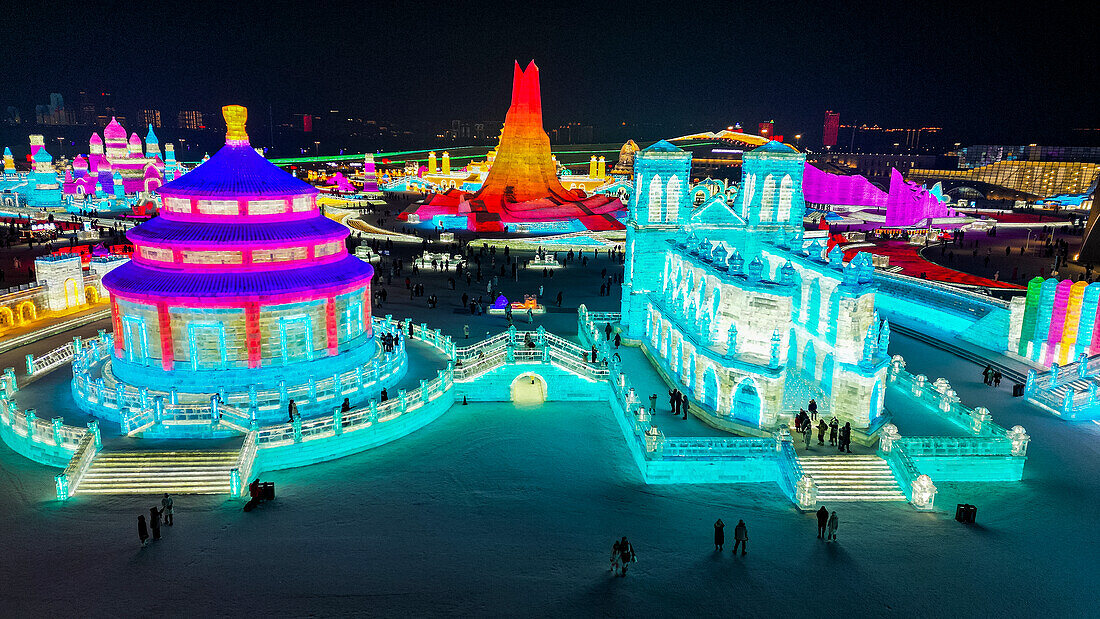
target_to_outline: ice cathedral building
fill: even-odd
[[[865,432],[881,426],[888,356],[889,326],[876,315],[872,265],[868,255],[860,253],[846,266],[839,248],[827,253],[824,239],[804,239],[802,177],[806,156],[774,141],[744,154],[742,183],[732,191],[700,191],[690,185],[691,154],[663,140],[637,153],[634,165],[635,191],[629,202],[621,323],[630,338],[642,340],[656,364],[694,402],[715,414],[716,421],[730,429],[775,430],[814,397],[823,411]]]

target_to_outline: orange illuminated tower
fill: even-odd
[[[480,190],[470,201],[481,201],[492,210],[504,203],[513,204],[549,198],[567,202],[578,200],[580,196],[564,188],[557,177],[556,168],[551,156],[549,137],[543,128],[539,71],[533,60],[524,71],[515,62],[511,103],[506,117],[494,163]]]

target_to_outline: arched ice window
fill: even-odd
[[[649,189],[647,222],[652,223],[656,223],[660,221],[662,204],[662,193],[663,187],[661,179],[659,175],[655,175],[649,185]]]
[[[666,210],[663,214],[662,220],[667,223],[672,223],[678,221],[678,212],[681,189],[681,180],[675,175],[670,178],[667,185],[665,205],[666,203]]]

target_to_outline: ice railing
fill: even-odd
[[[1039,373],[1035,370],[1029,370],[1025,390],[1026,398],[1049,409],[1066,419],[1086,418],[1094,415],[1083,416],[1082,413],[1100,407],[1100,398],[1098,398],[1098,374],[1100,374],[1100,355],[1087,357],[1082,353],[1075,362],[1060,366],[1054,363],[1048,372]]]
[[[223,424],[233,431],[247,433],[256,423],[255,417],[238,408],[220,403],[216,405],[180,404],[165,404],[159,395],[151,406],[120,411],[120,429],[122,434],[135,435],[155,425],[170,426],[184,426],[193,425],[212,426],[215,430]]]
[[[235,496],[241,496],[252,480],[252,470],[258,448],[256,431],[251,431],[246,434],[237,462],[231,471],[230,495]]]
[[[0,415],[0,422],[11,429],[14,434],[26,440],[57,447],[67,451],[75,451],[88,429],[74,426],[65,425],[62,417],[55,417],[49,420],[39,418],[36,409],[27,409],[21,412],[13,398],[14,393],[8,386],[15,386],[14,372],[9,368],[0,382]]]
[[[346,432],[368,428],[376,424],[391,421],[421,408],[428,403],[440,397],[453,387],[453,369],[449,364],[447,369],[438,370],[436,378],[429,381],[421,381],[420,386],[410,391],[401,390],[395,397],[383,402],[372,400],[367,405],[344,412],[338,407],[329,415],[304,420],[299,416],[292,422],[262,427],[256,432],[256,441],[259,449],[282,446],[341,435]]]
[[[93,420],[89,424],[88,429],[81,437],[68,464],[62,473],[55,476],[56,497],[60,500],[66,500],[75,494],[80,482],[98,453],[102,446],[101,437],[97,421]]]
[[[879,452],[889,466],[900,488],[910,503],[919,509],[931,510],[937,490],[929,476],[921,474],[911,454],[924,455],[924,445],[927,440],[929,448],[947,450],[947,445],[939,441],[940,437],[902,438],[893,424],[886,424],[883,428],[880,437]],[[972,453],[962,454],[963,449],[959,449],[960,445],[956,445],[955,453],[943,455],[976,455]],[[990,443],[986,439],[983,443]]]
[[[158,397],[167,411],[180,410],[180,421],[191,419],[190,410],[201,410],[208,423],[213,415],[210,397],[218,396],[231,421],[234,421],[233,411],[250,411],[236,416],[243,421],[253,418],[252,411],[269,411],[285,408],[290,399],[303,403],[339,402],[343,399],[380,382],[401,371],[407,361],[404,352],[408,321],[397,321],[388,316],[373,319],[376,336],[386,333],[397,336],[394,352],[383,352],[380,347],[371,360],[346,372],[319,380],[311,375],[306,382],[288,385],[283,380],[277,388],[259,389],[255,385],[244,391],[201,394],[202,400],[180,401],[180,395],[174,391],[166,392],[135,387],[103,378],[91,379],[91,367],[110,355],[112,340],[110,334],[96,339],[95,346],[86,345],[72,356],[75,394],[98,406],[120,410],[120,418],[137,410],[142,418],[131,423],[133,427],[140,425],[147,413],[155,410]],[[422,324],[418,330],[414,324],[415,338],[450,355],[454,348],[450,339]],[[176,415],[169,414],[167,420],[177,419]]]
[[[454,359],[456,380],[467,381],[498,367],[512,363],[550,363],[587,378],[604,381],[608,375],[607,367],[587,362],[589,352],[575,343],[548,332],[542,326],[534,331],[519,331],[513,326],[506,331],[469,346],[455,349]]]
[[[895,355],[889,364],[887,377],[889,384],[924,404],[936,414],[977,437],[1002,438],[1007,437],[1019,427],[1008,430],[994,422],[988,409],[981,407],[969,408],[962,404],[959,397],[945,378],[938,378],[930,383],[925,375],[914,375],[906,371],[906,363],[900,355]]]
[[[751,457],[772,456],[776,450],[776,441],[770,438],[736,437],[666,437],[663,452],[663,459],[667,460],[678,459],[711,460],[730,459],[742,457]]]
[[[52,350],[41,356],[36,357],[32,354],[25,355],[27,376],[34,376],[43,374],[72,361],[76,352],[85,346],[95,348],[99,347],[100,338],[95,338],[82,342],[78,336],[72,341]]]
[[[71,341],[38,357],[31,354],[25,355],[27,376],[35,376],[47,373],[60,366],[70,362],[80,353],[88,352],[92,355],[100,355],[109,352],[113,336],[109,336],[101,329],[98,336],[87,339],[76,337]]]
[[[883,441],[902,442],[912,457],[939,455],[1002,455],[1025,456],[1031,438],[1021,425],[1015,425],[1009,430],[994,422],[989,410],[981,407],[969,408],[960,403],[958,395],[945,378],[937,378],[931,385],[923,374],[914,376],[905,370],[905,359],[895,354],[889,365],[887,376],[891,386],[920,401],[939,416],[969,432],[971,436],[907,436],[903,438],[891,424],[893,435],[888,438],[883,433]]]
[[[816,505],[818,489],[816,484],[811,476],[805,473],[798,458],[790,432],[786,427],[780,427],[776,433],[773,441],[774,449],[777,453],[778,475],[778,484],[785,494],[803,510],[810,510]]]

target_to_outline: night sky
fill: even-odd
[[[405,2],[305,3],[196,2],[90,3],[8,3],[0,30],[0,106],[17,105],[26,117],[55,90],[73,98],[79,88],[114,91],[119,108],[214,109],[230,101],[289,114],[337,109],[396,122],[502,119],[508,103],[512,61],[535,59],[541,69],[546,122],[694,124],[716,128],[739,121],[753,132],[757,122],[775,118],[778,132],[818,134],[825,109],[839,110],[842,120],[893,126],[941,126],[970,141],[1051,142],[1075,127],[1100,127],[1096,104],[1098,31],[1074,3],[1029,4],[1025,10],[1008,3],[868,3],[834,2],[823,5],[734,2],[491,3],[453,1],[420,5]]]

